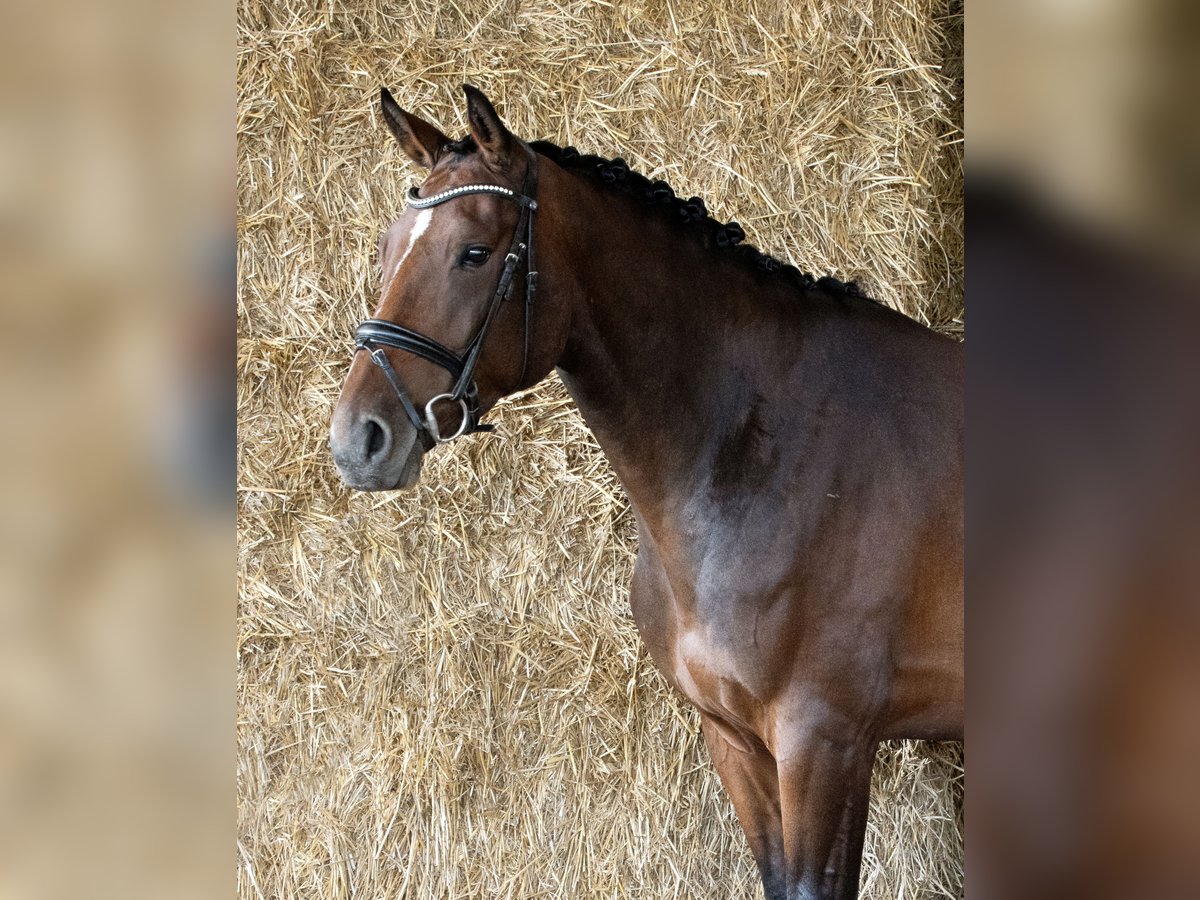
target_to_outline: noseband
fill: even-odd
[[[356,350],[365,349],[382,371],[401,402],[425,450],[469,433],[492,430],[493,426],[480,422],[478,389],[473,376],[487,334],[502,301],[511,295],[514,274],[522,259],[526,261],[523,362],[521,373],[514,389],[523,384],[527,372],[530,335],[530,315],[537,283],[533,243],[533,214],[536,210],[537,173],[535,152],[528,150],[529,160],[521,194],[495,184],[473,184],[456,187],[422,199],[414,186],[409,192],[408,205],[415,209],[427,209],[471,194],[491,194],[510,199],[519,205],[520,213],[500,278],[481,325],[461,356],[435,340],[411,329],[381,319],[367,319],[355,329]],[[421,357],[447,370],[455,381],[452,390],[432,397],[425,405],[423,417],[407,394],[382,346],[397,348]],[[448,437],[441,434],[435,414],[435,405],[443,401],[458,403],[462,416],[459,428]]]

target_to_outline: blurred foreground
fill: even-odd
[[[970,759],[967,896],[982,898],[1177,898],[1200,896],[1200,409],[1200,326],[1195,103],[1196,6],[1185,1],[974,5],[968,27],[968,291],[973,317],[969,370],[968,742]]]
[[[9,4],[0,34],[0,218],[0,274],[6,301],[0,309],[0,388],[5,418],[0,488],[0,898],[228,897],[233,879],[233,461],[233,337],[232,30],[229,9],[176,2],[115,4]]]

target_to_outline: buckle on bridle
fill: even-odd
[[[527,246],[523,243],[518,243],[516,251],[509,251],[505,258],[506,264],[514,267],[521,261],[521,257],[525,252]]]
[[[444,393],[432,397],[425,406],[426,428],[437,443],[445,443],[453,440],[465,434],[470,424],[471,419],[470,408],[465,398],[448,393]],[[438,401],[444,399],[456,402],[461,406],[462,418],[458,429],[454,434],[445,437],[441,435],[438,423],[433,408]]]

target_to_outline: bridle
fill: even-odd
[[[479,328],[461,356],[435,340],[409,328],[384,320],[367,318],[355,331],[355,350],[366,349],[374,363],[382,370],[415,428],[424,450],[474,432],[491,431],[493,426],[480,422],[478,389],[473,376],[486,336],[502,302],[511,294],[515,271],[524,258],[526,266],[523,363],[514,391],[523,384],[527,373],[530,338],[530,316],[537,284],[533,239],[533,214],[536,210],[537,178],[536,153],[526,146],[529,159],[521,194],[496,184],[471,184],[453,188],[422,198],[416,186],[408,192],[408,206],[421,211],[471,194],[491,194],[511,199],[520,206],[520,214],[496,289]],[[382,346],[397,348],[421,357],[447,370],[455,380],[451,391],[434,396],[425,404],[423,417],[407,394]],[[434,411],[440,401],[459,403],[463,419],[454,434],[445,437],[441,434]]]

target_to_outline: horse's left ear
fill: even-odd
[[[467,117],[471,134],[483,154],[485,162],[494,169],[504,169],[511,159],[515,139],[502,122],[488,98],[478,88],[465,83],[463,87],[467,101]]]
[[[381,110],[384,121],[408,157],[416,163],[426,168],[431,168],[435,165],[443,147],[450,140],[436,127],[402,109],[386,87],[382,87],[380,95]]]

